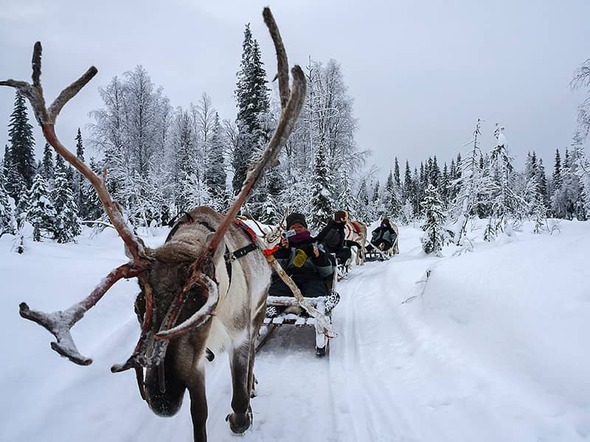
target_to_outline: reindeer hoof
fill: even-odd
[[[236,434],[241,434],[245,432],[251,426],[252,420],[252,412],[250,407],[246,413],[232,413],[227,416],[225,420],[229,422],[231,431]]]

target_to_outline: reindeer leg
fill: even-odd
[[[190,407],[193,426],[194,442],[207,442],[206,426],[206,422],[208,415],[208,410],[206,398],[205,383],[205,374],[204,367],[199,367],[193,381],[192,385],[188,387],[191,401],[191,407]]]
[[[243,433],[251,426],[252,418],[252,413],[250,405],[251,381],[250,359],[253,359],[253,352],[250,340],[248,340],[239,347],[233,350],[230,361],[232,379],[233,393],[231,405],[233,412],[225,418],[230,423],[230,428],[234,433],[239,434]]]

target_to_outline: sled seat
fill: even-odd
[[[319,322],[315,318],[310,316],[300,305],[298,301],[292,296],[273,296],[269,295],[267,299],[267,312],[260,330],[257,348],[258,350],[268,340],[277,327],[284,325],[293,325],[298,327],[305,326],[314,326],[316,333],[316,354],[319,356],[325,356],[328,344],[328,330]],[[304,302],[308,305],[316,309],[325,319],[328,324],[331,324],[331,312],[326,312],[326,306],[327,296],[310,298],[305,297]],[[279,314],[268,316],[269,307],[279,307]],[[292,312],[297,306],[298,313]]]

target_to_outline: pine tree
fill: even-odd
[[[404,184],[402,188],[402,199],[405,201],[412,199],[413,189],[414,186],[412,182],[412,172],[410,169],[410,164],[406,159],[406,169],[404,173]]]
[[[341,210],[346,210],[349,214],[350,219],[359,219],[358,201],[354,198],[347,175],[345,174],[342,178],[342,186],[341,190],[337,196],[335,206]]]
[[[225,211],[228,206],[228,197],[226,189],[226,180],[227,176],[224,165],[224,146],[222,126],[219,119],[219,115],[215,113],[213,128],[210,140],[208,144],[206,168],[205,173],[205,181],[213,200],[213,208],[219,211]]]
[[[384,206],[386,214],[387,214],[395,219],[399,218],[401,214],[401,205],[398,188],[399,189],[395,182],[394,175],[390,170],[386,183],[384,194]],[[398,170],[399,173],[399,167]]]
[[[74,178],[73,185],[73,192],[78,212],[80,218],[85,219],[87,215],[87,209],[85,204],[88,198],[85,192],[86,186],[85,188],[86,178],[81,173],[76,170],[73,174]],[[77,134],[75,139],[76,141],[76,155],[79,160],[84,163],[85,161],[84,155],[85,151],[80,128],[78,128]]]
[[[361,218],[366,220],[371,223],[376,217],[372,209],[370,202],[369,194],[366,179],[363,178],[359,187],[358,197],[359,207],[360,214]]]
[[[32,186],[26,197],[28,204],[27,208],[21,208],[21,212],[25,218],[33,227],[33,240],[37,242],[41,241],[41,238],[54,231],[55,227],[54,221],[56,216],[56,211],[50,198],[46,180],[38,173],[34,179]]]
[[[99,219],[105,215],[104,208],[100,200],[96,191],[89,180],[85,180],[83,184],[84,189],[83,193],[87,196],[84,204],[86,212],[84,219],[94,221]],[[99,176],[101,173],[101,165],[93,158],[91,158],[89,164],[91,170]]]
[[[4,187],[2,178],[0,180],[0,237],[2,237],[5,233],[14,234],[16,225],[11,204],[7,193]]]
[[[445,219],[445,215],[442,208],[442,202],[438,190],[430,183],[426,190],[422,205],[425,216],[425,222],[421,227],[425,233],[421,239],[423,249],[425,253],[440,256],[442,249],[449,241],[448,233],[443,226]]]
[[[6,146],[3,161],[3,176],[5,189],[9,195],[14,199],[16,204],[18,204],[20,195],[26,194],[27,188],[24,179],[12,162],[12,153],[8,146]]]
[[[327,220],[331,217],[334,210],[332,205],[331,196],[333,192],[331,177],[328,172],[323,149],[319,148],[317,154],[315,168],[315,176],[313,182],[312,197],[311,206],[312,210],[311,217],[311,227],[318,229],[325,224]]]
[[[6,189],[13,198],[17,201],[23,189],[27,189],[31,186],[36,169],[34,154],[34,147],[33,128],[29,121],[24,97],[18,92],[16,92],[14,109],[10,117],[9,130],[9,156],[10,166],[13,171],[8,175],[6,183]]]
[[[41,167],[39,168],[39,172],[45,179],[48,182],[52,181],[54,176],[53,150],[49,143],[45,143],[43,154],[43,158],[41,163]]]
[[[396,188],[401,190],[402,186],[401,182],[400,169],[397,157],[394,157],[394,168],[393,177]]]
[[[52,226],[53,236],[58,243],[64,243],[71,242],[76,236],[80,235],[81,231],[80,222],[77,214],[78,212],[74,195],[66,175],[64,172],[57,172],[55,176],[54,187],[51,193],[51,197],[55,211],[55,218]]]
[[[235,173],[232,182],[234,194],[239,192],[245,179],[247,170],[255,156],[268,139],[268,129],[264,127],[263,120],[270,107],[266,77],[266,73],[263,67],[259,45],[253,37],[248,23],[245,27],[242,57],[236,91],[238,111],[236,122],[238,127],[237,144],[233,153],[232,164]]]

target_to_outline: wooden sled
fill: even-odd
[[[300,303],[295,297],[289,296],[275,296],[269,295],[267,298],[267,304],[266,315],[260,330],[256,348],[258,350],[269,340],[277,328],[284,325],[293,325],[298,327],[307,326],[313,326],[315,329],[315,343],[316,355],[322,357],[328,353],[329,339],[336,336],[332,329],[331,310],[326,312],[326,306],[329,296],[311,297],[304,297]],[[326,281],[329,291],[335,293],[334,289],[338,278],[338,272],[334,271],[333,275]],[[278,314],[269,315],[269,307],[275,307],[279,310]]]
[[[371,243],[371,249],[365,248],[365,261],[385,261],[396,254],[395,250],[398,250],[398,239],[396,235],[394,243],[390,248],[383,250],[377,247]]]

